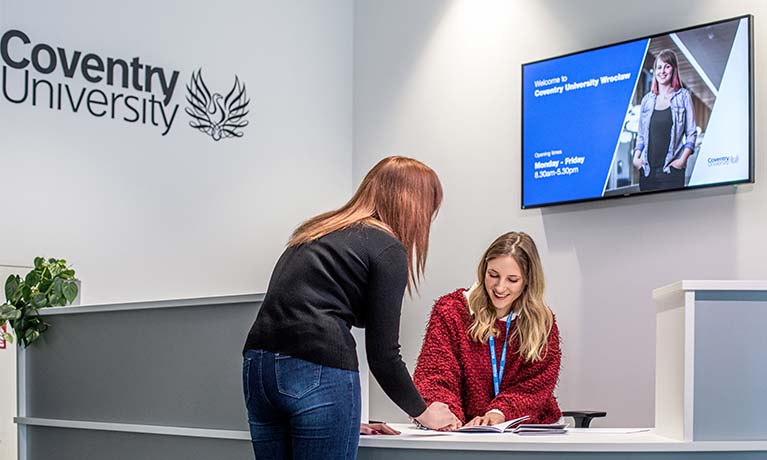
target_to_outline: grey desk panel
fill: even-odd
[[[26,356],[27,392],[27,417],[163,425],[231,430],[248,430],[241,388],[241,351],[247,333],[256,315],[260,302],[143,310],[109,311],[44,317],[51,326],[41,341],[28,349]]]
[[[748,302],[767,302],[767,291],[700,291],[696,293],[696,301],[728,301],[732,303],[747,301]]]
[[[545,452],[499,451],[490,452],[486,451],[470,451],[410,449],[360,448],[358,460],[383,460],[406,459],[431,460],[499,460],[503,459],[524,460],[763,460],[767,459],[767,453],[763,452],[577,452]]]
[[[28,460],[248,460],[253,460],[253,452],[250,441],[210,439],[100,431],[39,427],[28,427]]]
[[[243,440],[231,440],[87,430],[30,426],[28,430],[28,460],[253,460],[251,442]],[[525,460],[765,460],[767,452],[553,452],[413,449],[363,447],[359,449],[359,460],[383,460],[416,458],[420,460],[497,460],[504,459]],[[318,452],[317,459],[326,460],[322,454]]]
[[[767,377],[767,300],[761,292],[751,298],[738,301],[710,300],[697,302],[695,318],[694,408],[693,439],[698,441],[737,440],[767,440]]]

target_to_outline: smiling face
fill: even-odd
[[[655,65],[655,76],[657,81],[659,85],[667,86],[671,84],[674,72],[674,68],[672,64],[664,61],[660,59],[657,59]]]
[[[507,315],[510,311],[513,303],[521,294],[524,288],[525,284],[523,273],[519,265],[513,256],[509,255],[503,255],[494,258],[488,261],[484,282],[485,289],[496,311],[496,317],[501,318]]]

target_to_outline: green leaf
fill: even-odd
[[[29,303],[31,300],[32,295],[32,291],[31,287],[25,284],[24,283],[21,287],[21,295],[20,300],[24,301],[25,303]]]
[[[13,309],[14,310],[0,312],[0,321],[11,321],[20,319],[22,315],[22,311]]]
[[[9,343],[13,343],[14,340],[13,335],[8,332],[4,332],[3,334],[2,332],[2,338],[8,342]]]
[[[35,329],[29,329],[25,332],[24,337],[27,344],[27,345],[35,341],[40,336],[40,332]]]
[[[49,268],[50,273],[52,277],[55,277],[61,273],[65,268],[66,267],[62,267],[59,265],[51,265]]]
[[[41,281],[50,281],[53,277],[50,270],[46,267],[45,269],[39,272],[40,277]]]
[[[45,279],[47,280],[44,280],[39,284],[38,289],[41,292],[48,292],[51,287],[53,283],[53,280],[49,279]]]
[[[63,296],[63,289],[64,281],[60,278],[56,278],[53,282],[53,286],[52,293],[56,295],[57,296]]]
[[[36,269],[40,269],[44,266],[45,262],[45,259],[42,257],[35,257],[34,262],[34,266]]]
[[[39,274],[34,270],[31,270],[26,276],[25,280],[25,284],[26,284],[32,287],[33,286],[40,282],[41,278]]]
[[[8,301],[12,301],[15,293],[19,286],[20,282],[20,277],[17,275],[10,275],[7,279],[5,285],[5,296]]]
[[[31,303],[32,307],[37,308],[43,308],[48,306],[48,301],[47,297],[43,294],[41,293],[37,293],[32,299]]]
[[[63,287],[63,292],[64,296],[69,304],[73,302],[77,296],[78,292],[78,286],[74,281],[70,281],[65,283]]]
[[[67,280],[72,279],[74,278],[75,274],[75,270],[71,269],[66,269],[68,270],[64,270],[60,273],[60,277]]]

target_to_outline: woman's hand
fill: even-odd
[[[506,421],[505,416],[496,412],[488,412],[483,416],[479,416],[475,417],[464,426],[468,426],[491,425],[502,423]]]
[[[686,165],[686,160],[684,160],[680,158],[675,160],[670,163],[670,166],[675,169],[680,170],[685,169]]]
[[[439,402],[432,402],[422,414],[415,418],[419,423],[431,429],[443,431],[451,431],[459,428],[462,424],[460,420],[452,413],[446,404]]]
[[[633,160],[633,164],[636,169],[642,169],[644,166],[644,161],[640,158],[634,158]]]
[[[360,428],[360,435],[399,435],[400,432],[392,428],[385,423],[361,423]]]

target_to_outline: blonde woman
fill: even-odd
[[[243,387],[253,448],[258,459],[356,459],[360,431],[392,434],[380,427],[360,425],[360,385],[355,342],[350,330],[351,326],[366,327],[365,340],[370,370],[388,396],[402,409],[424,425],[437,429],[453,424],[455,418],[443,403],[426,404],[414,385],[399,352],[399,328],[401,304],[405,288],[415,286],[425,267],[430,226],[442,200],[441,184],[435,172],[419,161],[403,157],[388,157],[379,162],[365,177],[351,200],[341,208],[314,217],[298,227],[275,267],[260,311],[248,335],[244,349]]]
[[[438,299],[433,308],[414,374],[414,381],[427,403],[440,402],[447,404],[454,415],[466,425],[492,425],[526,415],[531,417],[530,423],[554,423],[562,416],[553,392],[559,376],[561,355],[558,331],[553,313],[544,303],[544,276],[536,245],[529,235],[519,232],[511,232],[498,237],[485,252],[479,263],[477,284],[471,290],[459,289]]]

